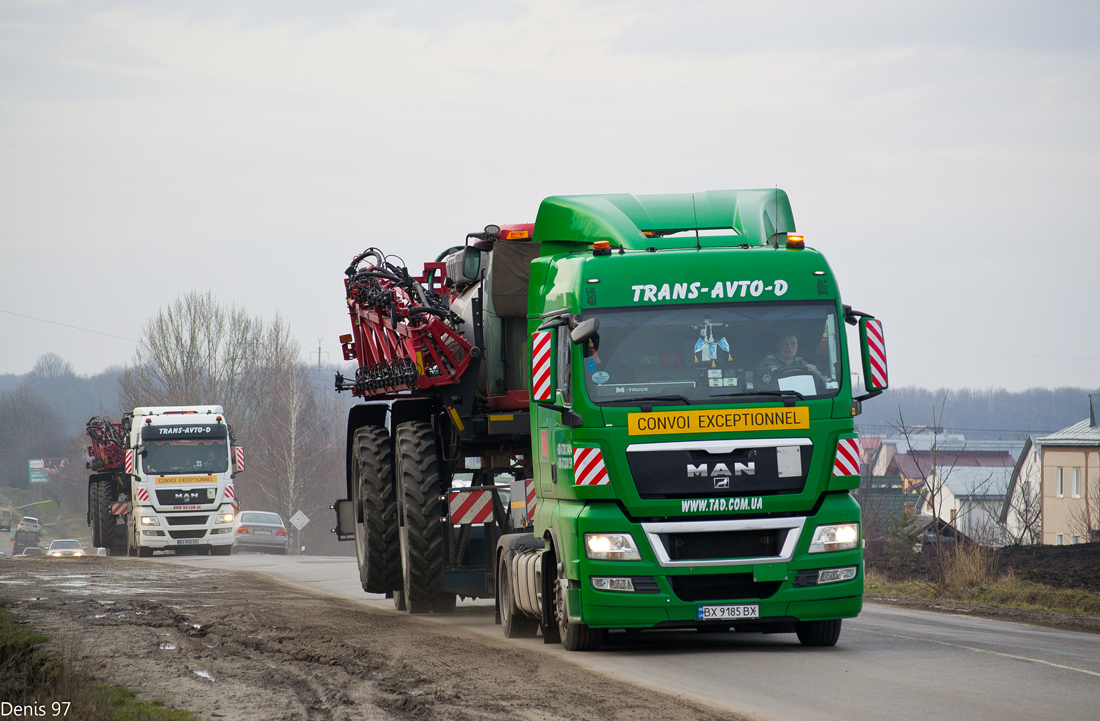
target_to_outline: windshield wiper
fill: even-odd
[[[660,396],[649,396],[637,398],[625,398],[599,402],[599,405],[639,405],[643,403],[653,403],[659,405],[670,405],[679,403],[688,405],[692,404],[692,400],[682,395],[664,395]]]

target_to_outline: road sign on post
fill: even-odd
[[[299,510],[289,519],[291,524],[300,531],[303,528],[310,522],[307,516]]]

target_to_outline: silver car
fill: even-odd
[[[233,529],[234,543],[232,552],[253,551],[286,554],[288,546],[288,536],[286,528],[279,514],[270,512],[250,511],[240,511],[235,518]]]
[[[58,539],[52,541],[46,553],[49,556],[55,557],[68,556],[84,556],[85,552],[79,540],[75,539]]]

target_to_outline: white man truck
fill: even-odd
[[[234,477],[244,469],[244,450],[236,445],[221,405],[137,407],[117,424],[98,416],[88,421],[89,448],[89,521],[95,546],[108,548],[112,555],[150,556],[156,549],[222,555],[231,554],[233,521],[238,505],[234,489]]]

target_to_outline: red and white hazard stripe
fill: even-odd
[[[832,472],[832,476],[857,476],[860,474],[859,465],[859,442],[858,438],[845,438],[838,441],[836,456]]]
[[[241,471],[245,470],[245,462],[244,449],[238,446],[234,448],[236,470]]]
[[[574,457],[575,485],[609,485],[609,479],[600,450],[596,448],[574,448]]]
[[[551,400],[552,335],[551,331],[540,331],[533,334],[532,339],[532,390],[534,400]]]
[[[135,496],[136,500],[144,502],[149,500],[149,497],[147,489],[139,487],[135,492]]]
[[[125,472],[128,474],[135,474],[135,453],[133,449],[127,449],[125,452]]]
[[[130,504],[127,502],[114,502],[111,507],[111,513],[114,515],[124,515],[130,512]]]
[[[883,330],[881,321],[873,318],[866,321],[866,334],[869,353],[870,377],[871,385],[875,389],[888,388],[888,382],[887,365]]]
[[[225,500],[234,501],[235,495],[233,485],[230,484],[226,486],[224,494],[225,496]]]
[[[481,491],[451,491],[449,495],[449,506],[452,525],[460,525],[485,523],[492,520],[493,515],[492,496],[492,491],[483,490]]]
[[[532,480],[525,481],[526,499],[526,508],[528,521],[533,521],[537,504],[537,499],[535,491],[535,482]]]

